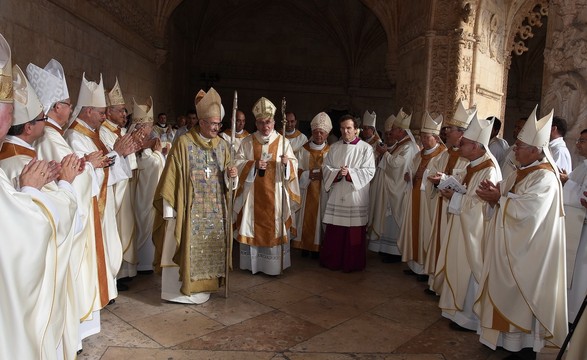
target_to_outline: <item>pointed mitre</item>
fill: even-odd
[[[384,131],[387,132],[391,131],[393,125],[396,120],[396,116],[392,114],[386,120],[384,124]]]
[[[80,108],[85,106],[92,107],[107,107],[106,102],[104,89],[103,84],[102,76],[100,73],[100,82],[98,83],[91,81],[87,81],[85,77],[85,73],[83,73],[82,78],[77,104],[76,103],[76,108]]]
[[[106,92],[106,102],[107,106],[110,106],[125,105],[125,101],[122,94],[118,79],[116,78],[115,84],[113,88],[108,92]]]
[[[261,97],[254,105],[252,111],[254,115],[256,120],[261,120],[265,119],[274,118],[275,113],[276,109],[275,105],[265,97]]]
[[[547,115],[539,120],[538,121],[536,116],[537,108],[537,104],[536,106],[519,133],[517,139],[529,145],[541,148],[548,146],[549,144],[554,109]]]
[[[221,99],[220,96],[214,88],[210,88],[202,97],[196,104],[196,108],[198,119],[202,119],[221,118],[223,114],[222,113]]]
[[[469,126],[462,136],[468,139],[482,144],[485,146],[487,150],[491,134],[494,120],[480,119],[477,117],[477,113],[475,110],[473,117]]]
[[[31,85],[34,89],[43,106],[44,112],[47,114],[54,104],[60,101],[69,99],[69,95],[68,88],[62,65],[56,59],[51,59],[44,68],[42,68],[30,62],[26,69],[27,77]]]
[[[412,117],[412,114],[409,115],[404,112],[402,107],[400,109],[397,115],[393,124],[392,125],[405,130],[409,129]]]
[[[147,100],[145,105],[139,105],[133,97],[133,105],[132,122],[136,124],[152,123],[154,122],[153,109],[153,101],[151,96]]]
[[[470,124],[476,110],[475,106],[469,109],[465,108],[463,100],[460,100],[458,104],[455,112],[452,118],[448,119],[445,122],[444,126],[455,126],[460,127],[466,129]]]
[[[43,111],[43,107],[36,94],[23,72],[18,65],[15,65],[12,70],[13,74],[14,107],[13,117],[14,119],[12,126],[24,124],[37,118]]]
[[[362,124],[363,126],[367,126],[376,127],[376,115],[375,111],[371,112],[370,112],[367,110],[366,110],[363,115],[362,120]]]
[[[206,94],[206,92],[204,90],[200,89],[196,95],[194,99],[194,106],[197,107],[197,106],[200,101]]]
[[[422,133],[426,133],[435,135],[439,135],[440,134],[440,130],[442,126],[443,117],[444,116],[440,115],[434,119],[432,119],[432,118],[428,112],[429,111],[425,111],[423,116],[421,129],[420,132]]]
[[[330,118],[325,112],[321,112],[315,116],[311,121],[311,130],[319,129],[323,130],[329,134],[332,129],[332,123]]]
[[[13,84],[12,73],[11,54],[11,50],[9,45],[1,33],[0,36],[0,103],[13,103]]]

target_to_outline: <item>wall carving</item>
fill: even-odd
[[[537,3],[526,15],[524,20],[519,23],[521,24],[517,27],[511,48],[514,54],[519,55],[527,51],[526,41],[530,38],[534,36],[532,29],[534,27],[541,27],[543,24],[541,17],[548,16],[548,0],[542,0]]]
[[[478,48],[481,53],[488,54],[491,58],[495,59],[498,63],[503,64],[505,60],[505,55],[503,51],[505,32],[505,25],[504,21],[500,19],[498,15],[487,10],[483,10],[481,13],[481,20]]]

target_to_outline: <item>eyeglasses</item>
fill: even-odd
[[[220,129],[222,125],[222,122],[211,122],[207,120],[203,119],[199,119],[204,122],[209,126],[213,128],[215,128]]]
[[[38,119],[34,119],[35,124],[36,123],[39,122],[43,122],[48,121],[49,117],[48,119],[48,116],[44,116],[44,117]]]
[[[72,106],[72,104],[64,101],[60,101],[57,103],[62,104],[68,106],[70,109]]]

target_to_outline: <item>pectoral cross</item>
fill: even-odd
[[[210,179],[210,175],[212,171],[211,170],[208,166],[207,166],[204,171],[205,171],[206,175],[207,180],[209,177]]]

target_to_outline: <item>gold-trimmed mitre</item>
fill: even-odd
[[[443,117],[444,116],[440,115],[434,119],[433,120],[428,112],[429,111],[425,111],[423,116],[421,129],[420,132],[422,133],[426,133],[435,135],[439,135],[440,134],[440,130],[442,126]]]
[[[196,104],[196,108],[198,119],[206,119],[217,118],[221,119],[224,116],[220,96],[214,88],[210,88],[201,98]]]
[[[272,118],[273,119],[275,114],[276,108],[274,104],[265,97],[261,97],[254,105],[252,111],[254,115],[256,120],[260,120]]]
[[[153,102],[152,97],[148,97],[145,105],[138,105],[136,101],[133,97],[133,104],[132,123],[137,124],[154,123],[153,108]]]
[[[476,111],[475,107],[468,109],[465,108],[463,100],[460,100],[458,104],[454,114],[452,118],[446,120],[443,126],[454,126],[463,128],[467,129]]]
[[[1,33],[0,36],[0,103],[13,103],[13,82],[12,73],[11,54],[11,50],[9,45]]]
[[[126,103],[123,97],[119,82],[117,77],[113,88],[108,92],[106,92],[106,102],[107,106],[110,106],[125,105]]]
[[[311,128],[312,131],[316,129],[320,129],[326,131],[324,132],[329,133],[332,129],[332,123],[330,117],[324,112],[320,112],[312,119],[310,124]]]

